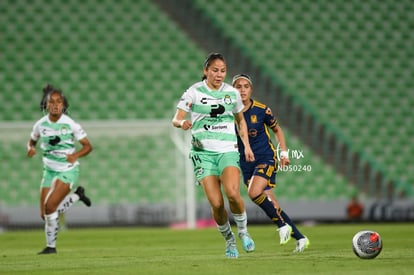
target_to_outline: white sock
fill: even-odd
[[[237,225],[239,235],[241,233],[247,233],[247,215],[245,211],[244,212],[240,214],[236,214],[232,213],[234,219]]]
[[[55,248],[56,246],[56,242],[58,231],[58,214],[59,213],[55,212],[54,213],[47,215],[45,215],[45,233],[47,246]]]
[[[217,227],[219,231],[225,239],[226,241],[231,239],[234,238],[229,221],[228,221],[223,225],[217,225]]]
[[[76,194],[72,193],[72,194],[67,195],[62,201],[58,207],[57,210],[58,214],[61,214],[66,212],[73,204],[79,200],[79,196]]]

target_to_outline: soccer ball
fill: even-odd
[[[367,230],[363,231],[360,231],[355,234],[352,241],[352,245],[354,253],[360,258],[365,259],[372,259],[378,256],[382,249],[382,240],[379,234],[374,231]]]

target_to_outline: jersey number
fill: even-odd
[[[197,155],[193,155],[191,158],[194,166],[198,165],[197,164],[202,162],[199,156]]]

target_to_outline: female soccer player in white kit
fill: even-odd
[[[238,234],[242,242],[243,248],[246,252],[254,251],[255,245],[247,230],[247,217],[244,202],[240,194],[240,180],[239,153],[237,147],[237,139],[234,122],[236,121],[240,134],[245,146],[245,158],[253,162],[254,158],[248,141],[246,124],[242,112],[244,106],[237,90],[230,85],[224,82],[226,74],[226,64],[222,55],[217,53],[212,53],[207,58],[204,64],[203,71],[204,75],[202,81],[193,84],[182,96],[172,122],[175,127],[179,127],[185,130],[191,129],[192,135],[192,148],[190,154],[193,164],[195,176],[202,187],[211,207],[212,215],[217,224],[218,229],[226,241],[226,248],[225,253],[227,258],[238,258],[238,253],[235,237],[230,226],[228,214],[225,208],[221,186],[222,186],[229,202],[230,209],[238,229]],[[185,119],[187,112],[191,114],[191,120]]]
[[[27,157],[33,157],[36,152],[36,144],[40,141],[40,147],[43,152],[43,178],[41,182],[40,201],[41,218],[45,220],[45,227],[46,247],[38,254],[56,254],[56,240],[58,232],[58,215],[64,212],[79,200],[83,201],[87,206],[91,205],[90,199],[85,195],[84,188],[79,186],[75,192],[71,194],[69,193],[78,180],[79,172],[79,165],[78,158],[86,156],[92,151],[92,147],[83,128],[67,115],[68,101],[60,90],[48,85],[44,90],[44,94],[41,104],[41,110],[49,112],[35,123],[27,147]],[[81,148],[77,152],[75,148],[75,140],[81,144]]]

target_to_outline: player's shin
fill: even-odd
[[[57,209],[58,214],[61,214],[66,212],[73,204],[79,200],[79,196],[75,194],[70,194],[66,196],[59,205]]]
[[[56,242],[58,231],[58,212],[53,212],[53,213],[45,215],[45,235],[46,239],[47,247],[52,247],[52,248],[56,247]]]
[[[285,225],[285,223],[282,217],[279,212],[275,210],[273,203],[268,199],[266,195],[262,193],[258,196],[254,198],[252,198],[252,201],[257,205],[262,208],[262,209],[267,215],[279,228]]]

